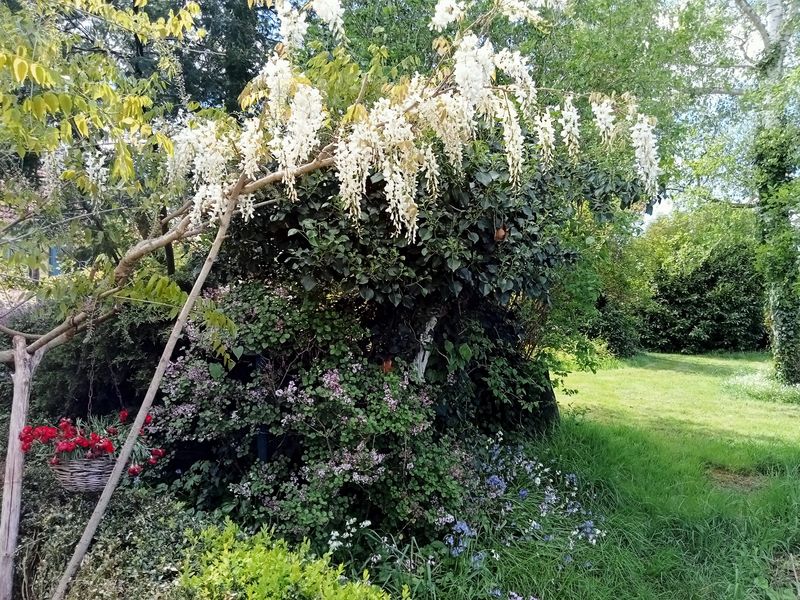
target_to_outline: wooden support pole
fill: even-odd
[[[24,454],[21,447],[20,434],[26,421],[30,397],[32,377],[42,357],[42,349],[29,355],[25,337],[17,335],[13,337],[14,371],[13,378],[13,401],[9,427],[2,504],[2,512],[0,516],[0,600],[12,600],[12,591],[14,575],[14,560],[16,551],[19,526],[24,462]]]

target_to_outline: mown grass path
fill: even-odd
[[[567,385],[578,393],[560,397],[566,415],[561,428],[545,445],[564,467],[574,469],[597,492],[596,505],[603,514],[607,536],[583,566],[534,577],[547,598],[582,599],[786,599],[800,598],[800,409],[798,405],[753,400],[731,388],[730,381],[735,375],[766,368],[767,356],[755,354],[695,357],[647,354],[626,362],[619,368],[569,375]]]

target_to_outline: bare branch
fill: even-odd
[[[701,87],[690,88],[689,92],[693,95],[697,96],[706,95],[717,95],[742,96],[748,91],[743,89],[729,88]]]
[[[26,339],[30,340],[34,340],[40,338],[41,336],[37,334],[25,333],[5,326],[0,323],[0,332],[4,333],[9,336],[13,338],[15,336],[20,336]]]
[[[771,41],[766,27],[750,4],[745,0],[734,0],[736,4],[744,16],[751,22],[758,32],[763,41],[764,49],[769,48]]]
[[[334,165],[335,160],[332,154],[334,148],[334,144],[330,143],[322,149],[316,158],[312,161],[290,171],[288,175],[293,178]],[[250,194],[271,184],[276,183],[283,179],[284,175],[284,171],[279,171],[270,174],[246,185],[242,190],[242,195]]]

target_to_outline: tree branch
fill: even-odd
[[[21,332],[5,326],[0,323],[0,332],[4,333],[9,336],[13,338],[15,336],[20,336],[24,338],[29,340],[33,340],[37,339],[41,337],[41,335]]]
[[[293,178],[334,165],[335,160],[332,154],[334,147],[334,143],[330,143],[322,149],[314,160],[301,166],[289,171],[288,175]],[[271,184],[279,181],[283,179],[284,175],[284,171],[279,171],[270,174],[246,185],[241,191],[242,195],[250,194]]]
[[[714,95],[743,96],[747,91],[747,90],[732,88],[704,87],[696,87],[689,90],[691,94],[696,96],[705,95]]]
[[[765,50],[770,46],[771,40],[766,27],[750,4],[745,0],[734,0],[736,4],[742,13],[754,26],[762,39]]]

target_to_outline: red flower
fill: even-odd
[[[148,463],[151,465],[156,465],[158,462],[158,458],[152,456],[148,459]]]
[[[118,428],[117,428],[113,426],[109,426],[106,430],[108,434],[112,435],[116,435],[118,432]]]
[[[160,448],[156,448],[151,450],[151,456],[157,458],[161,458],[165,456],[165,450]]]
[[[53,456],[49,461],[49,464],[53,465],[57,465],[60,462],[57,456]]]
[[[43,443],[47,443],[52,440],[56,438],[59,430],[55,427],[49,426],[42,426],[36,428],[35,433],[36,437]]]
[[[70,419],[62,418],[58,426],[62,438],[67,440],[74,439],[78,434],[77,430],[72,423]]]
[[[142,465],[136,464],[132,464],[129,468],[128,470],[128,474],[134,477],[140,475],[143,469]]]
[[[21,446],[23,453],[26,453],[30,451],[31,447],[31,442],[23,442]]]
[[[33,431],[33,428],[29,425],[26,426],[25,425],[21,431],[20,437],[25,436],[31,435]]]
[[[122,409],[119,413],[119,419],[121,423],[125,423],[127,420],[129,416],[129,411],[126,409]]]
[[[76,443],[72,441],[61,441],[56,444],[55,449],[56,453],[66,453],[74,451],[76,447]]]
[[[112,441],[104,437],[96,446],[95,448],[104,452],[111,455],[114,451],[114,447]]]
[[[145,418],[144,423],[146,425],[150,425],[152,421],[152,415],[148,414],[147,414]]]
[[[91,444],[90,440],[81,435],[75,439],[75,443],[78,446],[82,448],[88,448],[92,445]]]

